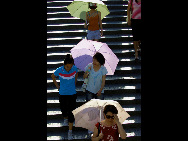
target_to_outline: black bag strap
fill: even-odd
[[[98,132],[98,137],[100,133],[100,122],[97,123],[99,123]]]
[[[100,122],[97,123],[99,123],[98,132],[98,137],[100,133]],[[99,141],[101,141],[100,139]]]

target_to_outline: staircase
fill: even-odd
[[[100,39],[100,43],[101,42],[107,43],[120,60],[113,76],[107,76],[106,79],[104,98],[106,100],[115,100],[119,102],[122,106],[131,116],[122,124],[127,134],[127,141],[141,141],[141,60],[137,61],[134,60],[134,50],[131,32],[131,27],[128,26],[126,22],[127,8],[128,4],[127,0],[109,0],[107,1],[103,1],[107,6],[110,12],[111,13],[102,20],[103,25],[103,32],[104,36]],[[51,75],[58,67],[62,66],[63,61],[67,53],[70,53],[70,49],[76,45],[80,41],[86,37],[86,31],[84,28],[84,21],[80,19],[72,17],[71,16],[66,8],[72,1],[72,0],[67,1],[63,0],[58,0],[54,1],[47,1],[47,141],[60,140],[67,140],[68,126],[63,126],[63,118],[59,107],[58,92],[52,80]],[[77,98],[77,107],[78,107],[85,103],[85,96],[81,89],[83,82],[83,71],[79,70],[79,75],[76,88],[78,97]],[[75,140],[84,141],[84,140],[89,141],[86,139],[87,135],[87,130],[83,128],[73,127],[73,133]],[[56,80],[59,82],[59,79]]]

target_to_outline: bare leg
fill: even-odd
[[[138,50],[140,50],[140,45],[141,41],[139,39],[138,44]]]
[[[135,59],[138,58],[138,47],[139,43],[138,42],[140,41],[133,41],[134,45],[135,53]]]
[[[74,124],[69,122],[69,130],[72,130],[73,126],[73,125]]]

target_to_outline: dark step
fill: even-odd
[[[137,97],[139,99],[141,95],[140,90],[138,89],[119,89],[115,90],[111,91],[113,90],[105,90],[104,95],[104,97],[107,101],[107,97],[108,98],[112,97],[111,98],[115,97],[115,95],[119,96],[120,100],[122,98],[123,100],[123,97]],[[47,98],[49,98],[58,97],[59,93],[58,91],[54,92],[51,92],[47,93]],[[77,95],[78,97],[80,96],[85,97],[85,93],[81,90],[79,91],[77,91]]]
[[[54,2],[49,2],[48,1],[47,6],[51,7],[49,6],[67,6],[73,2],[69,2],[74,0],[69,0],[68,2],[64,0],[65,1],[56,2],[58,1]],[[122,1],[118,0],[117,2],[117,0],[113,1],[108,1],[110,0],[106,1],[101,1],[107,5],[115,4],[119,4],[123,5],[124,3],[124,5],[129,3],[127,1],[123,1],[123,0]]]
[[[115,74],[113,75],[108,75],[106,76],[106,80],[110,81],[111,80],[116,80],[123,79],[127,80],[132,79],[130,80],[134,79],[132,80],[137,79],[141,79],[141,74],[131,74],[133,75],[127,74],[117,74],[119,75]],[[84,72],[79,72],[78,75],[79,73],[77,81],[84,81],[83,76]],[[47,78],[47,83],[49,83],[53,82],[52,78],[50,77]],[[56,80],[59,81],[59,79],[60,78],[56,77]]]
[[[69,52],[73,47],[77,45],[77,43],[73,43],[71,44],[64,44],[66,45],[60,44],[54,44],[56,45],[48,44],[47,47],[47,52]],[[121,51],[125,50],[129,52],[129,50],[133,50],[134,48],[133,44],[127,45],[110,45],[107,43],[109,48],[113,51],[114,50],[123,50]],[[118,58],[121,59],[125,59],[126,56],[122,57],[124,58]],[[131,60],[134,58],[128,58],[126,59],[131,59]]]
[[[69,38],[73,37],[71,38],[80,37],[86,37],[87,35],[87,30],[76,30],[75,32],[75,29],[72,33],[70,30],[65,31],[61,30],[57,31],[58,30],[54,31],[48,31],[47,38],[64,38],[69,37]],[[108,38],[113,38],[110,36],[115,35],[117,35],[114,37],[118,36],[116,37],[121,37],[121,36],[125,37],[132,36],[132,30],[118,30],[116,31],[112,30],[114,31],[107,30],[106,32],[106,29],[103,29],[103,35],[102,39],[103,37]]]
[[[84,34],[85,35],[79,36],[67,36],[69,35],[63,36],[57,36],[56,34],[56,37],[48,37],[47,40],[48,42],[53,41],[53,42],[56,41],[57,43],[62,42],[68,41],[66,42],[69,43],[76,42],[76,43],[83,39],[85,39],[87,35],[86,31]],[[110,40],[111,41],[117,41],[121,42],[126,41],[132,41],[132,37],[133,38],[132,34],[120,34],[112,35],[112,33],[109,35],[103,35],[100,40],[100,41],[105,43],[105,42]]]
[[[63,118],[62,114],[60,108],[61,107],[57,107],[53,108],[48,108],[47,111],[47,121],[56,120],[64,119]],[[135,111],[127,110],[127,112],[130,116],[128,119],[132,117],[137,116],[137,117],[141,115],[141,111],[137,110]]]
[[[47,60],[62,60],[63,61],[67,53],[68,54],[72,52],[68,51],[70,52],[65,51],[67,52],[63,52],[59,53],[61,52],[57,53],[59,52],[54,53],[56,52],[52,53],[48,53],[47,56]],[[128,52],[118,53],[113,53],[117,56],[117,58],[127,57],[130,56],[134,56],[135,52],[133,50],[132,52]],[[112,51],[114,52],[114,50]]]
[[[137,63],[134,62],[136,61],[119,61],[117,67],[119,66],[120,67],[126,66],[127,67],[138,67],[136,66],[141,65],[141,62]],[[57,68],[62,66],[62,63],[57,63],[59,64],[47,64],[47,68]]]
[[[47,131],[48,133],[52,132],[61,133],[69,131],[68,130],[68,126],[66,127],[47,127]],[[134,123],[132,124],[124,124],[122,125],[125,131],[127,130],[125,129],[136,128],[138,129],[141,128],[141,123]],[[79,127],[73,127],[73,132],[82,131],[89,131],[87,129]]]
[[[47,6],[47,13],[52,12],[58,12],[63,11],[61,12],[65,11],[63,12],[68,12],[67,6],[70,4],[65,4],[67,5],[63,4],[65,5],[55,6]],[[125,10],[127,9],[128,5],[129,4],[123,4],[125,5],[119,4],[107,4],[107,7],[109,11],[112,10],[120,9]]]
[[[139,74],[141,73],[141,69],[132,69],[130,70],[116,70],[114,74],[115,75],[119,75],[124,74],[132,76],[132,75]],[[48,69],[47,72],[47,78],[51,77],[52,73],[54,72],[56,68],[54,69]],[[82,73],[78,72],[80,73],[78,74],[82,76],[83,75],[83,71]]]
[[[136,99],[132,100],[117,100],[115,101],[119,102],[120,106],[121,104],[123,108],[129,108],[136,107],[137,110],[140,110],[141,108],[141,104],[140,106],[141,102],[141,99]],[[58,100],[54,100],[56,101],[52,101],[56,103],[50,103],[50,100],[47,104],[47,108],[56,108],[60,107],[60,104]],[[85,103],[86,103],[86,101],[84,102],[76,102],[76,107],[78,107],[84,104]]]
[[[123,140],[120,138],[119,137],[118,141],[141,141],[141,128],[127,128],[129,129],[125,129],[125,130],[127,134],[127,138],[124,140]],[[47,133],[47,141],[62,140],[67,140],[67,136],[68,130],[64,131],[66,132],[53,132]],[[91,141],[91,139],[84,139],[87,138],[87,132],[88,132],[87,130],[75,131],[73,129],[73,133],[74,141]]]
[[[59,18],[66,17],[72,17],[72,15],[67,11],[65,12],[48,12],[47,14],[47,18],[56,18],[61,17]],[[105,17],[116,15],[121,15],[126,16],[127,14],[127,9],[114,9],[116,10],[112,10],[108,11],[111,13]]]
[[[104,100],[130,100],[141,99],[141,93],[128,93],[130,94],[124,93],[118,93],[118,91],[113,91],[113,94],[112,92],[110,93],[106,93],[106,92],[105,90],[104,96]],[[86,98],[86,95],[83,91],[81,94],[81,90],[80,92],[77,92],[77,97],[76,101],[79,102],[85,102]],[[54,94],[53,96],[48,94],[47,96],[47,100],[51,101],[56,100],[54,101],[59,101],[59,94],[55,93],[57,94]]]
[[[63,24],[70,23],[81,23],[85,22],[81,19],[72,17],[63,17],[59,18],[48,18],[47,20],[47,24],[61,24],[65,23]],[[115,15],[111,15],[113,16],[109,16],[102,19],[102,23],[117,21],[127,22],[126,21],[126,16],[120,15],[121,16],[117,15],[119,16]]]
[[[84,21],[81,23],[74,23],[62,24],[64,23],[60,24],[48,24],[47,27],[47,31],[54,30],[58,30],[56,29],[61,30],[67,29],[65,30],[73,29],[82,30],[86,29],[84,27]],[[131,27],[127,25],[127,22],[121,22],[115,21],[113,22],[107,22],[102,24],[103,29],[108,28],[118,28],[116,27],[121,28],[128,28],[126,27],[130,28]]]

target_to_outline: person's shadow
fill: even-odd
[[[80,19],[84,20],[85,22],[86,18],[86,11],[82,11],[80,14]]]

